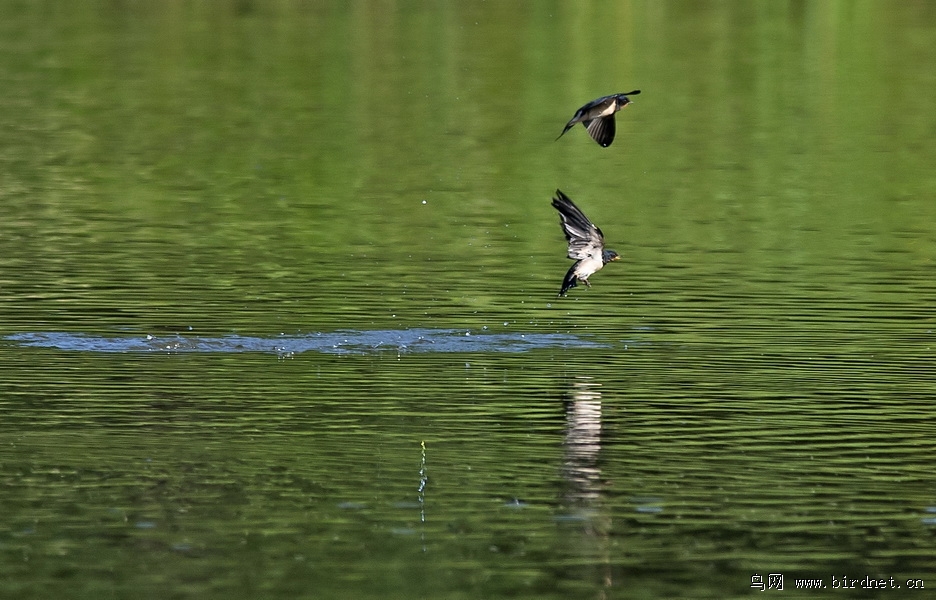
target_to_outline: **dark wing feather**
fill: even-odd
[[[583,122],[591,137],[603,147],[609,147],[614,139],[616,131],[615,119],[613,115],[596,119],[591,121]]]
[[[601,257],[604,245],[603,240],[603,235],[600,229],[592,223],[572,201],[572,200],[558,189],[552,201],[552,206],[557,209],[560,214],[560,222],[565,236],[569,244],[568,249],[568,258],[578,260],[589,258]]]
[[[584,116],[588,113],[596,109],[598,113],[602,112],[607,109],[608,105],[616,99],[617,95],[613,94],[598,98],[589,102],[579,109],[578,113],[580,116]]]
[[[560,138],[571,128],[577,123],[582,122],[586,125],[591,121],[590,114],[599,114],[607,108],[608,103],[616,97],[615,95],[608,95],[588,102],[577,110],[570,121],[566,125],[562,132],[556,139]]]

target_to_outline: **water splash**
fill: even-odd
[[[191,353],[219,352],[223,353],[266,352],[284,356],[305,352],[316,352],[330,354],[366,354],[383,352],[410,353],[498,352],[516,353],[537,349],[560,348],[599,348],[605,345],[576,335],[560,333],[490,333],[451,329],[431,329],[419,328],[398,330],[352,330],[324,333],[285,335],[269,338],[234,335],[215,337],[180,335],[156,336],[117,336],[109,337],[63,332],[31,332],[8,335],[3,338],[25,347],[55,348],[62,350],[109,353],[138,353],[142,352]]]

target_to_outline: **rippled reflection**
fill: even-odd
[[[578,377],[572,381],[570,395],[566,403],[566,429],[564,443],[565,454],[563,464],[563,474],[569,487],[566,497],[572,507],[590,508],[599,498],[601,487],[601,472],[598,463],[601,449],[602,413],[600,384],[595,382],[589,377]]]
[[[565,485],[565,505],[570,514],[578,517],[582,524],[583,544],[592,546],[588,553],[596,563],[600,576],[598,598],[605,598],[605,590],[611,587],[613,582],[610,551],[611,516],[602,506],[602,471],[599,463],[602,449],[602,417],[601,384],[594,381],[591,377],[577,376],[571,381],[569,395],[565,402],[566,428],[563,444],[564,452],[562,473]]]
[[[236,0],[0,2],[0,337],[0,585],[0,598],[119,597],[278,598],[573,598],[614,597],[716,598],[749,596],[753,572],[926,577],[936,556],[934,314],[936,114],[936,4],[923,2],[697,2],[645,0],[554,2],[315,2]],[[548,198],[561,186],[600,224],[625,264],[567,298],[555,298],[566,247]],[[586,100],[634,86],[643,92],[619,119],[615,145],[602,149],[581,132],[553,141],[573,110]]]

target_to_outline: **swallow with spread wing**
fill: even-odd
[[[557,209],[560,215],[560,223],[568,243],[568,258],[576,261],[565,275],[559,295],[563,296],[580,281],[591,288],[588,278],[609,262],[620,259],[615,251],[604,248],[604,239],[601,230],[589,220],[579,208],[560,190],[556,190],[556,196],[552,200],[552,206]]]
[[[589,102],[577,110],[573,117],[567,124],[560,135],[556,139],[560,138],[577,123],[581,122],[593,139],[604,148],[610,146],[614,139],[616,131],[614,114],[632,102],[627,96],[640,94],[640,90],[634,90],[630,92],[608,95]]]

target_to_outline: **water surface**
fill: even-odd
[[[237,2],[0,5],[0,404],[0,595],[5,597],[398,598],[740,597],[750,595],[753,575],[784,574],[784,597],[815,597],[795,587],[797,578],[896,578],[903,598],[912,579],[934,587],[934,297],[936,162],[936,12],[927,2],[759,2],[271,3]],[[558,187],[579,203],[622,257],[563,299],[555,297],[569,261],[550,197]],[[618,119],[618,139],[602,150],[578,127],[554,141],[576,108],[591,98],[636,88],[644,90]]]

